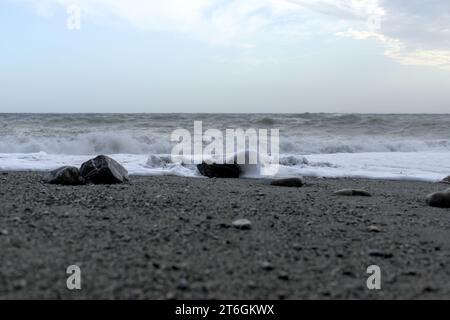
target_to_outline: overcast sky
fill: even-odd
[[[0,0],[0,112],[346,112],[450,112],[450,0],[163,0]],[[76,10],[80,11],[80,29],[76,29]]]

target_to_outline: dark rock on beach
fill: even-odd
[[[371,197],[371,194],[368,192],[364,190],[358,189],[342,189],[335,192],[334,191],[334,195],[347,196],[360,196]]]
[[[270,184],[274,186],[289,187],[302,187],[305,183],[303,178],[301,177],[296,177],[292,178],[289,178],[272,180]]]
[[[81,165],[80,172],[81,176],[88,182],[91,182],[95,184],[110,184],[123,183],[128,181],[128,172],[123,166],[113,159],[107,156],[100,155],[95,158],[90,160],[89,160]]]
[[[75,167],[65,166],[48,172],[44,178],[45,182],[52,184],[69,185],[79,185],[84,183],[84,178],[80,174],[79,169]]]
[[[241,168],[236,164],[208,164],[204,162],[202,164],[198,164],[197,167],[198,171],[204,176],[211,178],[239,178],[241,172]]]
[[[426,201],[429,206],[443,208],[450,208],[450,188],[444,191],[432,193],[427,196]]]
[[[440,182],[443,183],[450,184],[450,176],[447,176],[447,177],[441,180]]]

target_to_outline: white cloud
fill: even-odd
[[[350,28],[344,32],[338,32],[337,35],[359,39],[375,39],[385,46],[385,55],[405,65],[430,66],[450,70],[450,35],[449,31],[450,25],[450,3],[446,0],[431,0],[426,2],[417,0],[380,0],[379,5],[382,9],[383,13],[380,17],[380,22],[378,28],[370,30],[362,28]]]
[[[390,58],[394,59],[401,63],[406,65],[429,66],[438,67],[450,70],[450,51],[444,50],[430,50],[416,49],[407,47],[405,43],[398,39],[392,38],[379,33],[366,31],[359,31],[351,29],[345,32],[340,32],[336,34],[345,37],[349,37],[360,40],[371,39],[375,39],[385,45],[385,55]]]
[[[273,43],[281,39],[294,42],[300,38],[327,34],[350,37],[357,39],[375,39],[385,47],[385,55],[407,65],[435,66],[450,69],[450,2],[446,0],[430,0],[426,2],[419,0],[241,0],[62,0],[20,0],[31,3],[42,13],[48,15],[54,5],[67,6],[77,3],[90,20],[98,17],[119,19],[136,27],[147,30],[163,30],[179,32],[212,44],[248,48],[252,48],[262,43]]]
[[[67,7],[76,3],[89,18],[102,17],[108,17],[119,19],[139,28],[151,30],[167,30],[185,33],[202,40],[216,44],[246,46],[257,42],[262,38],[286,36],[287,37],[313,35],[339,31],[343,26],[350,27],[353,19],[363,16],[365,12],[370,11],[375,0],[366,0],[362,6],[361,1],[351,0],[321,0],[317,1],[305,0],[158,0],[17,0],[29,2],[42,10],[50,11],[56,5]],[[329,17],[337,17],[341,20],[337,23]]]

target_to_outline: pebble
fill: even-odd
[[[187,290],[189,287],[188,283],[186,279],[181,279],[178,284],[177,287],[180,290]]]
[[[377,250],[370,250],[369,252],[369,256],[373,257],[386,258],[392,258],[393,256],[393,254],[388,252],[385,252]]]
[[[381,230],[378,226],[372,225],[370,225],[367,229],[367,231],[376,233],[381,232]]]
[[[232,226],[238,229],[245,230],[251,229],[251,222],[247,219],[240,219],[233,221]]]
[[[265,261],[261,263],[261,266],[263,270],[270,271],[274,269],[274,268],[270,262],[266,261]]]
[[[285,281],[289,280],[289,275],[285,272],[281,271],[283,272],[281,272],[278,274],[278,278],[281,280],[285,280]]]
[[[368,192],[364,190],[356,189],[342,189],[335,192],[334,191],[334,195],[349,196],[360,196],[371,197],[371,194]]]
[[[173,292],[168,292],[166,295],[166,300],[175,300],[176,298],[176,294]]]
[[[303,178],[301,177],[296,177],[292,178],[280,179],[272,180],[270,184],[273,186],[288,187],[302,187],[305,183]]]

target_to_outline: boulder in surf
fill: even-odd
[[[75,167],[65,166],[48,172],[44,178],[45,182],[50,184],[71,185],[79,185],[84,183],[84,178],[80,174],[79,169]]]
[[[197,168],[201,175],[211,178],[239,178],[242,171],[239,165],[235,164],[215,164],[217,163],[209,164],[204,162],[201,164],[197,164]]]
[[[443,191],[429,194],[426,199],[426,202],[429,206],[443,208],[450,208],[450,188]]]
[[[440,182],[443,183],[450,184],[450,176],[447,176],[447,177],[441,180]]]
[[[96,158],[89,160],[81,165],[80,172],[81,176],[88,182],[96,184],[112,184],[123,183],[128,181],[128,172],[123,166],[113,159],[107,156],[103,155],[96,156]]]

